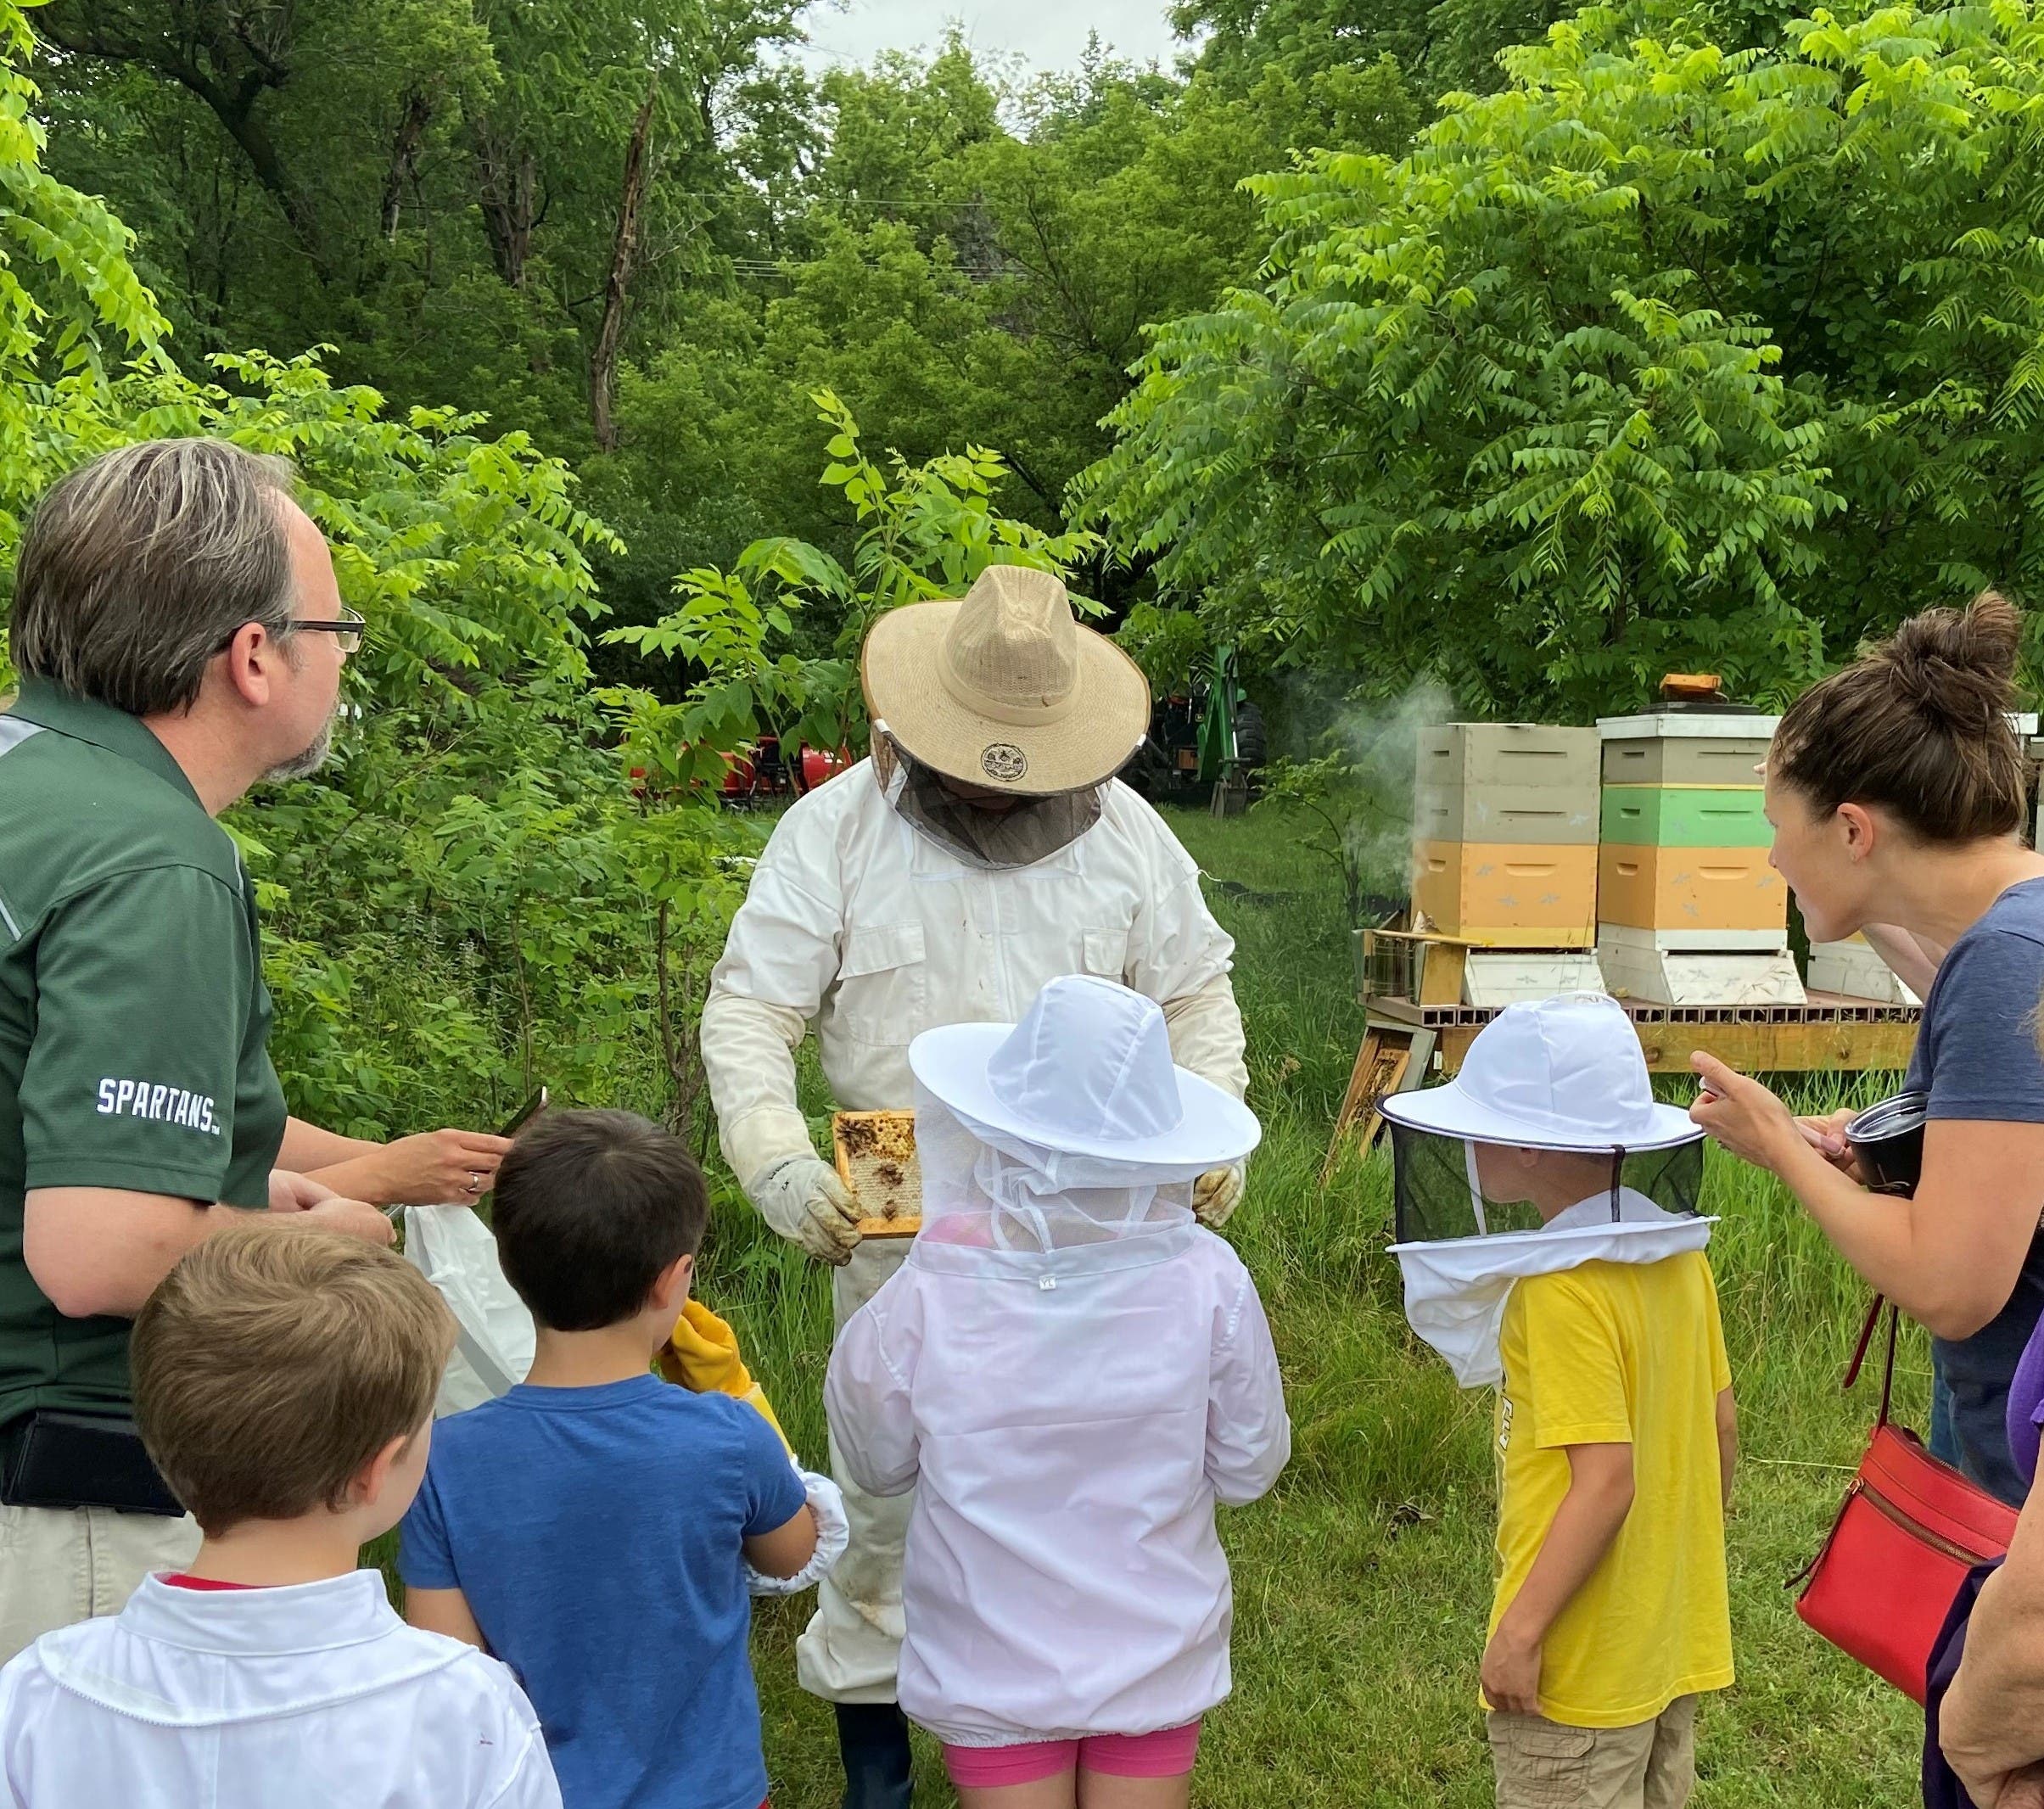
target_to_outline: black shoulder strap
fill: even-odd
[[[1899,1311],[1877,1293],[1863,1323],[1843,1382],[1844,1390],[1851,1390],[1857,1380],[1884,1306],[1888,1310],[1888,1327],[1883,1382],[1876,1427],[1885,1425],[1890,1420],[1899,1315]]]

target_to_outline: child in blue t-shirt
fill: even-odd
[[[516,1672],[538,1714],[568,1809],[758,1809],[768,1795],[749,1647],[748,1566],[766,1578],[796,1577],[810,1563],[819,1531],[803,1481],[772,1425],[753,1407],[720,1393],[691,1393],[648,1373],[684,1302],[707,1214],[703,1178],[683,1144],[646,1120],[622,1112],[550,1113],[525,1130],[496,1179],[494,1229],[504,1274],[535,1319],[536,1356],[525,1384],[438,1425],[423,1487],[402,1524],[400,1563],[412,1624],[471,1641]]]

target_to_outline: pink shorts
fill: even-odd
[[[1097,1735],[1081,1739],[1042,1741],[991,1747],[943,1746],[945,1767],[955,1789],[988,1789],[1036,1783],[1077,1768],[1104,1775],[1140,1778],[1165,1778],[1185,1775],[1194,1768],[1201,1729],[1201,1720],[1141,1735]]]

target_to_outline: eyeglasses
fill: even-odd
[[[339,650],[344,654],[352,654],[359,648],[366,630],[366,619],[359,613],[344,604],[340,619],[328,620],[294,619],[289,624],[289,631],[306,630],[334,634]],[[222,652],[231,645],[244,622],[219,644]]]
[[[344,654],[351,654],[360,647],[366,625],[365,618],[344,605],[342,619],[333,620],[294,619],[291,624],[292,631],[305,630],[331,633],[336,636],[338,647]]]

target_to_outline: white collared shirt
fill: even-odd
[[[535,1712],[507,1668],[469,1645],[406,1626],[390,1608],[378,1572],[359,1571],[322,1582],[266,1588],[200,1593],[147,1578],[122,1612],[48,1633],[0,1670],[0,1767],[8,1803],[26,1809],[559,1809],[561,1799]]]

